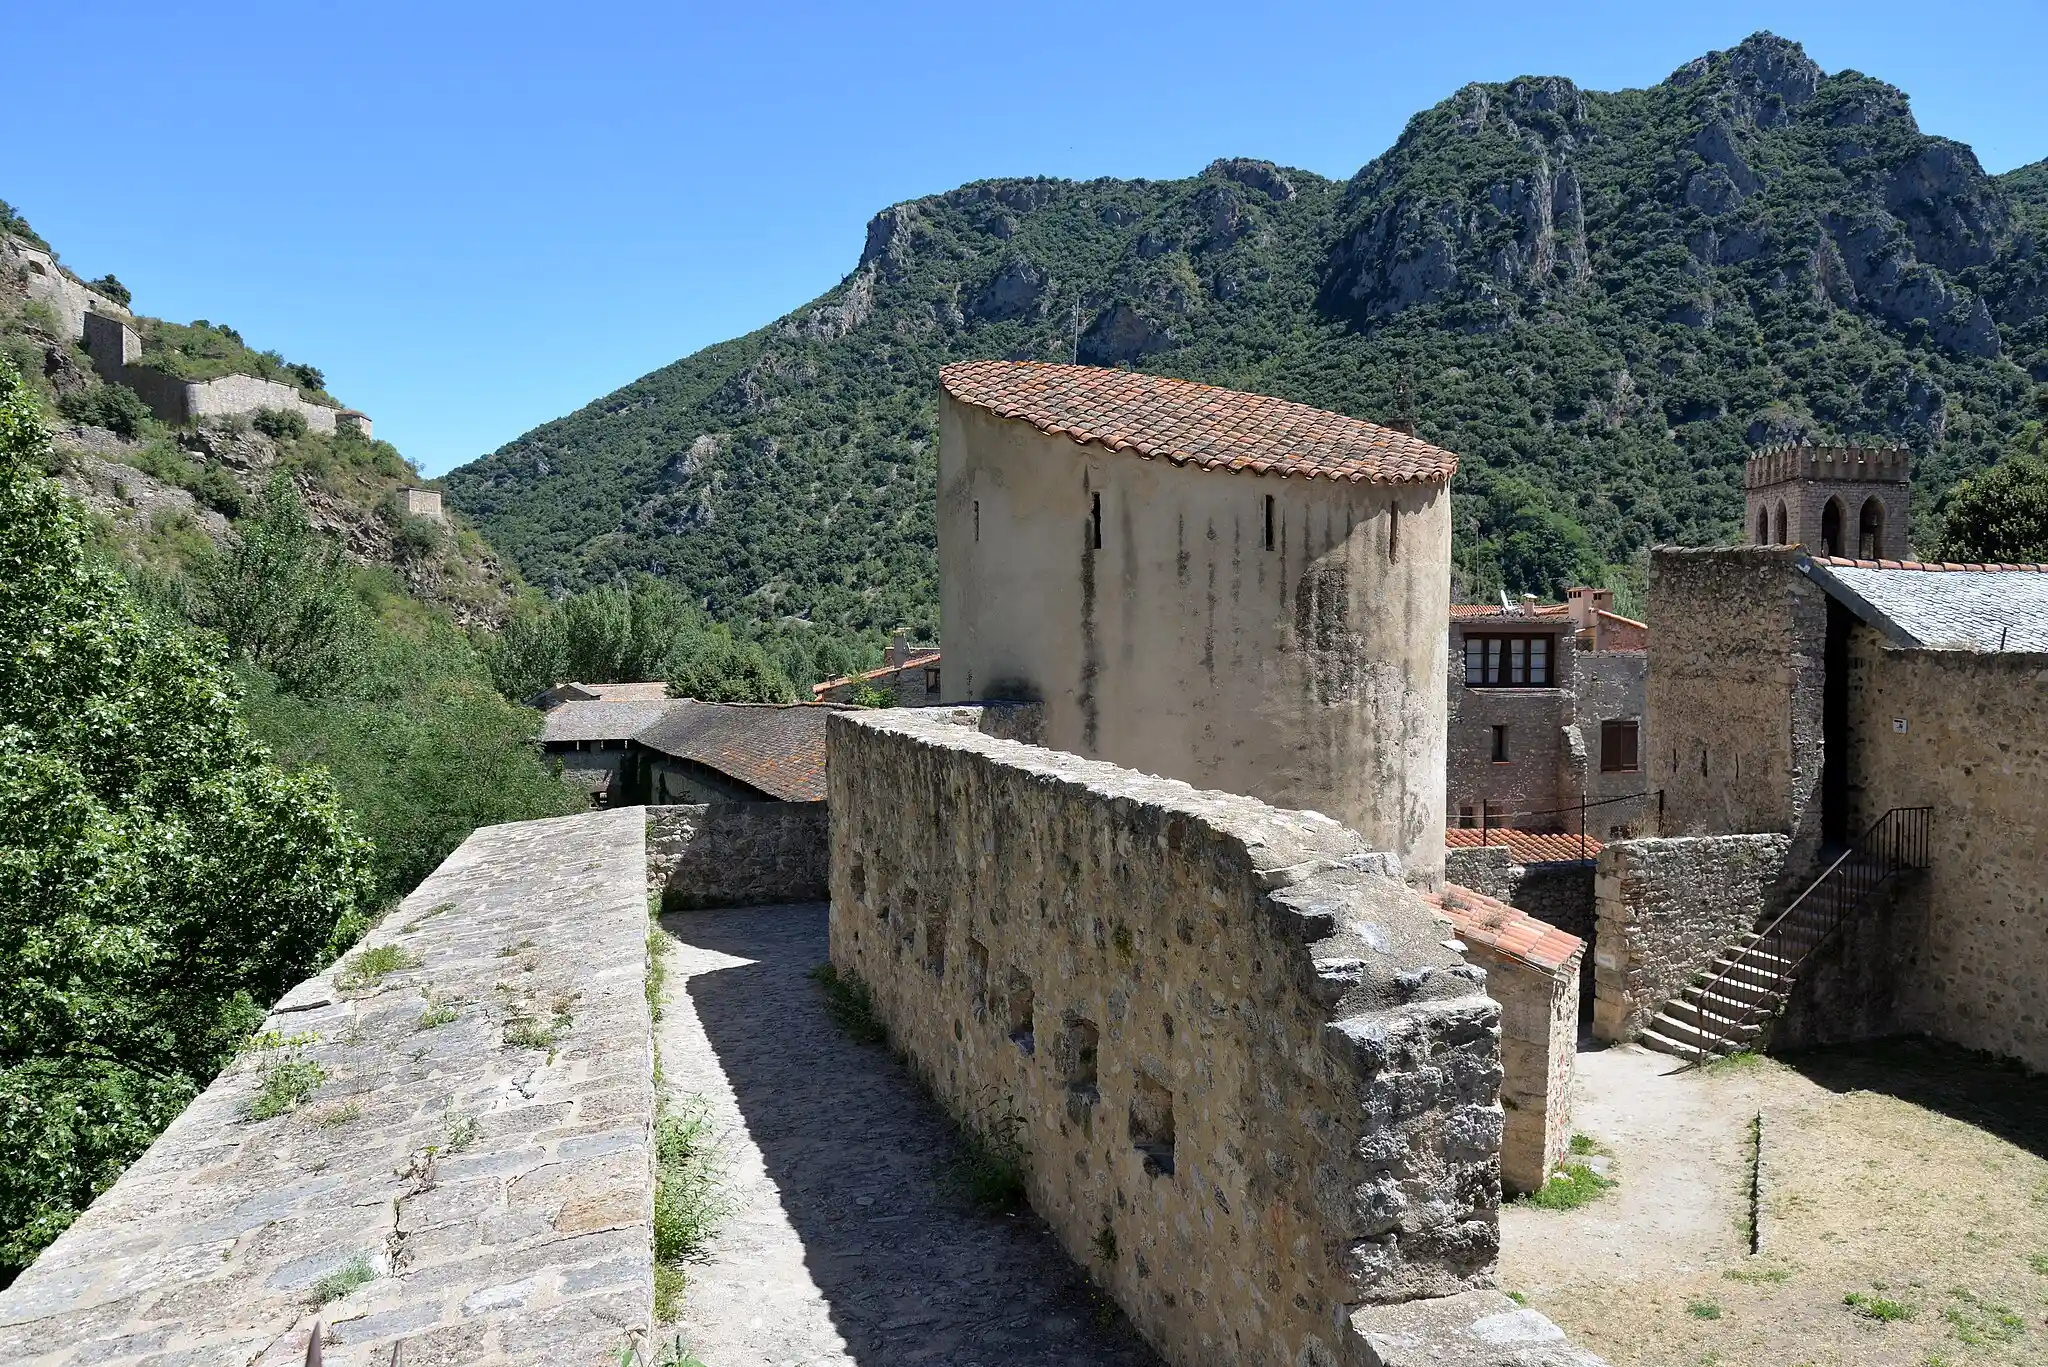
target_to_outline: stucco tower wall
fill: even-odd
[[[1805,868],[1820,840],[1824,678],[1827,612],[1825,592],[1795,569],[1801,553],[1792,549],[1752,547],[1708,550],[1656,549],[1651,560],[1650,618],[1659,624],[1657,645],[1650,655],[1646,720],[1648,789],[1664,791],[1661,835],[1680,836],[1780,832],[1793,836],[1792,866]]]
[[[1058,438],[941,395],[938,513],[946,696],[953,699],[1042,698],[1046,745],[1192,783],[1328,813],[1400,857],[1410,877],[1433,886],[1441,882],[1450,508],[1445,484],[1382,485],[1201,471]],[[1266,499],[1273,499],[1273,549],[1265,548]],[[1100,498],[1100,549],[1095,546],[1095,501]]]
[[[832,963],[869,985],[892,1042],[967,1125],[1015,1127],[1032,1205],[1172,1364],[1346,1363],[1347,1307],[1453,1294],[1489,1282],[1496,1251],[1502,1123],[1499,1010],[1451,948],[1449,924],[1395,876],[1394,862],[1336,821],[980,734],[929,712],[889,710],[828,718]]]

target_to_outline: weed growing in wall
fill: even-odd
[[[701,1254],[725,1218],[733,1212],[734,1201],[725,1184],[726,1160],[713,1130],[706,1098],[691,1094],[672,1106],[664,1099],[658,1111],[655,1127],[654,1249],[656,1261],[656,1317],[664,1322],[675,1319],[685,1281],[682,1263]]]
[[[1025,1173],[1024,1118],[1005,1101],[999,1107],[993,1103],[960,1127],[961,1140],[959,1150],[943,1171],[942,1184],[982,1209],[995,1213],[1010,1213],[1025,1206]]]
[[[401,946],[393,944],[382,944],[361,951],[350,961],[336,980],[336,986],[345,991],[356,991],[377,987],[389,974],[418,966],[419,959]]]
[[[855,1043],[885,1043],[888,1037],[886,1026],[876,1010],[871,990],[866,983],[853,976],[840,974],[833,965],[826,963],[813,968],[809,975],[825,992],[827,1014]]]
[[[252,1121],[268,1120],[296,1109],[326,1080],[325,1070],[318,1062],[305,1057],[305,1049],[318,1041],[318,1035],[310,1032],[287,1036],[277,1030],[255,1036],[246,1047],[246,1051],[259,1054],[258,1073],[261,1083],[257,1094],[250,1102],[244,1114]]]
[[[666,957],[668,938],[657,925],[650,928],[647,944],[647,970],[645,982],[645,991],[652,1021],[658,1023],[662,1020],[666,977]]]
[[[448,1141],[445,1150],[450,1153],[460,1152],[468,1148],[476,1139],[481,1129],[480,1121],[476,1117],[463,1115],[452,1118],[448,1125]]]
[[[342,1298],[376,1278],[376,1272],[368,1256],[358,1251],[345,1264],[316,1281],[309,1289],[310,1299],[316,1304],[325,1304]]]

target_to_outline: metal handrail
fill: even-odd
[[[1889,809],[1833,862],[1725,964],[1692,986],[1702,999],[1718,984],[1725,984],[1751,953],[1774,942],[1785,965],[1777,976],[1788,977],[1819,949],[1870,895],[1899,873],[1927,867],[1931,806]],[[1826,887],[1824,915],[1828,920],[1797,960],[1784,957],[1785,924],[1810,896]],[[1732,1020],[1738,1032],[1776,1006],[1751,1004]],[[1694,1046],[1695,1058],[1689,1067],[1702,1065],[1714,1056],[1707,1046]],[[1854,861],[1875,854],[1879,856],[1874,865]],[[1838,883],[1834,876],[1846,867],[1850,872]]]

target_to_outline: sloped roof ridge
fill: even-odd
[[[1292,401],[1128,370],[1030,361],[974,361],[949,364],[940,370],[942,387],[955,399],[1008,419],[1027,422],[1046,434],[1198,469],[1386,484],[1446,482],[1456,470],[1457,455],[1398,431]]]
[[[1847,568],[1876,569],[1936,572],[1997,572],[2048,573],[2048,563],[1997,563],[1951,562],[1882,559],[1872,560],[1826,555],[1808,555],[1808,559],[1814,564]]]

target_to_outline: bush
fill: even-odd
[[[135,391],[119,383],[104,383],[65,395],[58,402],[59,413],[73,421],[110,430],[125,439],[134,439],[152,417],[150,408]]]
[[[325,385],[324,372],[306,363],[287,363],[283,368],[301,388],[317,392],[324,391]]]
[[[87,287],[109,300],[125,308],[131,303],[132,296],[130,290],[112,274],[110,273],[98,279],[86,282]]]
[[[255,430],[277,441],[294,440],[305,436],[308,430],[307,420],[301,412],[294,410],[271,408],[257,409],[250,420]]]
[[[83,519],[37,467],[48,439],[17,376],[0,371],[0,640],[63,640],[62,651],[0,651],[0,1147],[0,1277],[31,1262],[228,1060],[270,1002],[317,967],[333,929],[368,893],[368,849],[347,825],[324,775],[286,775],[270,763],[236,713],[234,683],[186,628],[139,611],[125,582],[85,552]]]
[[[402,562],[415,563],[429,559],[439,553],[446,546],[447,537],[443,524],[432,518],[407,514],[399,520],[393,539],[394,553]]]
[[[2041,424],[2035,424],[2030,434],[2010,455],[1987,471],[1959,483],[1944,503],[1939,553],[1944,559],[1969,563],[2031,563],[2048,561],[2048,451],[2041,435]]]

